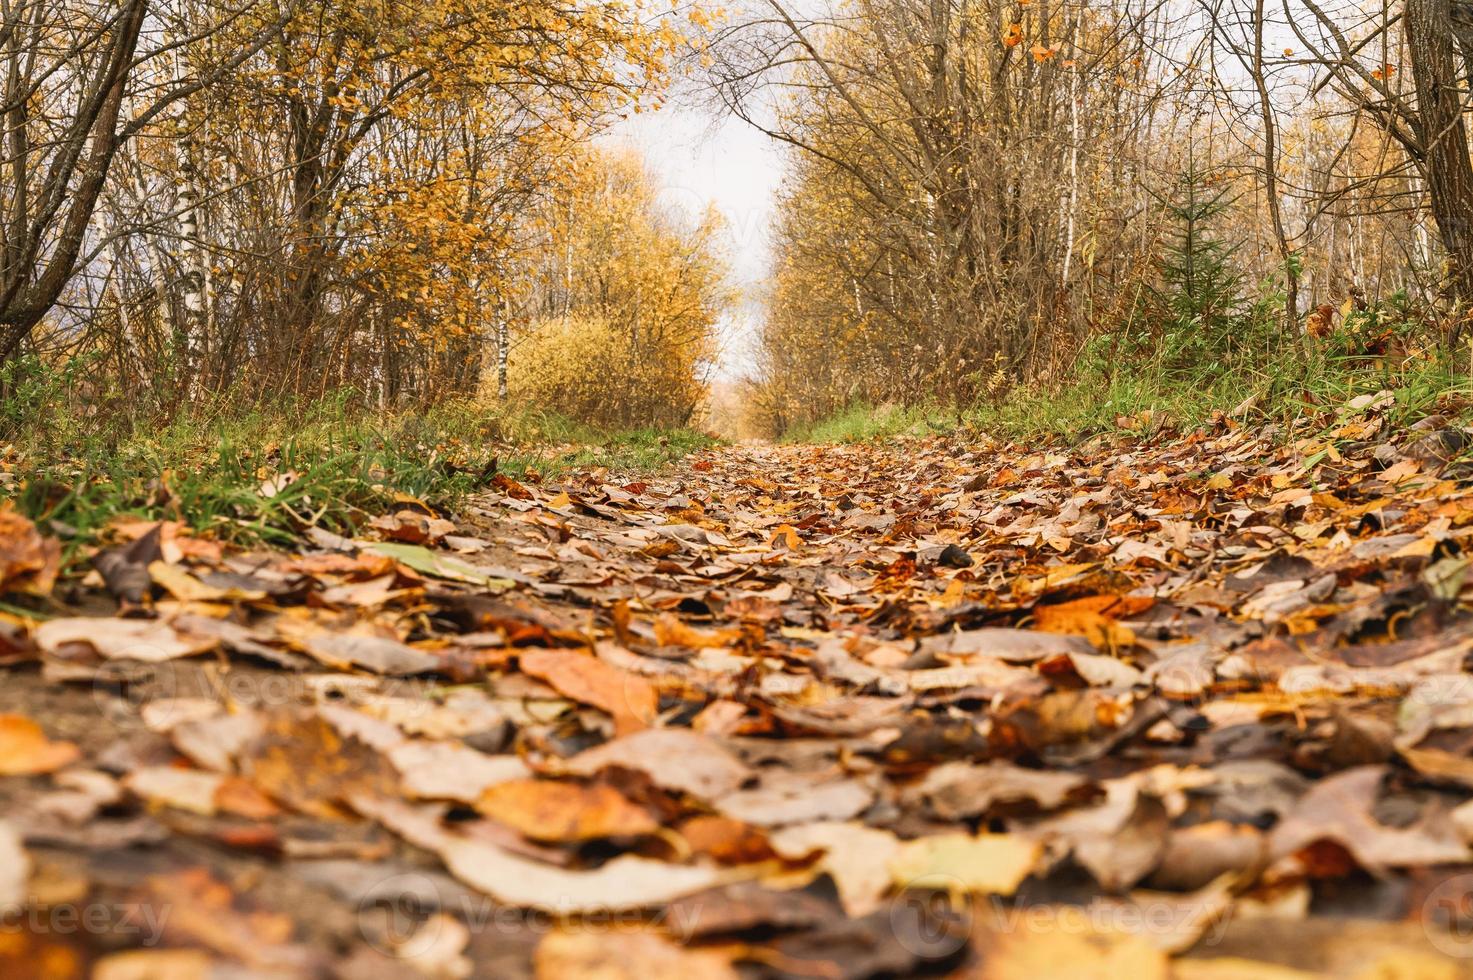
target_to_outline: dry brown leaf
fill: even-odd
[[[655,641],[662,646],[678,646],[696,649],[721,649],[734,646],[741,642],[743,634],[741,629],[702,630],[689,626],[673,615],[666,614],[658,617],[654,624]]]
[[[66,656],[71,650],[90,649],[105,660],[132,660],[155,663],[207,653],[219,646],[218,638],[184,633],[162,620],[130,620],[110,618],[59,618],[42,623],[34,632],[35,644],[51,656]]]
[[[713,868],[672,864],[629,855],[618,857],[593,871],[568,870],[529,860],[488,842],[461,836],[444,829],[434,818],[401,803],[384,798],[359,797],[354,806],[415,845],[437,853],[456,878],[502,903],[565,915],[659,907],[681,897],[721,884],[725,876]]]
[[[892,879],[899,889],[928,889],[963,894],[968,893],[1011,896],[1038,864],[1043,852],[1042,843],[1018,835],[954,833],[924,837],[903,843],[889,862]]]
[[[61,550],[60,541],[42,536],[31,521],[13,510],[8,502],[0,510],[0,594],[10,592],[50,595],[60,568]]]
[[[579,754],[561,764],[562,770],[571,775],[590,777],[610,768],[621,768],[645,773],[659,786],[706,800],[715,800],[735,792],[754,774],[750,769],[714,739],[686,729],[652,729],[619,738]]]

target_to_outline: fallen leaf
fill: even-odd
[[[924,837],[904,843],[889,862],[892,879],[900,889],[931,889],[959,893],[1012,895],[1039,862],[1043,849],[1040,842],[1013,835],[956,833]]]
[[[388,557],[422,574],[437,578],[474,585],[496,592],[512,588],[515,584],[512,580],[481,572],[475,566],[450,556],[436,553],[420,545],[384,542],[354,541],[355,545],[367,552]]]
[[[616,734],[625,735],[648,727],[658,716],[658,694],[654,686],[643,677],[621,670],[587,654],[561,650],[528,650],[518,655],[522,671],[543,680],[567,698],[605,710],[614,718]]]
[[[615,858],[594,871],[567,870],[528,860],[485,841],[467,838],[443,829],[436,820],[394,800],[362,797],[355,801],[355,808],[416,845],[438,854],[455,877],[501,903],[563,915],[653,908],[722,883],[722,873],[707,867],[679,865],[628,855]]]
[[[621,768],[645,773],[658,785],[666,789],[682,792],[703,800],[715,800],[733,793],[753,775],[750,769],[714,739],[686,729],[652,729],[621,737],[577,755],[561,763],[562,771],[570,775],[592,777],[609,768]]]
[[[129,620],[109,618],[58,618],[39,624],[34,633],[35,642],[46,654],[65,657],[69,648],[90,649],[105,660],[132,660],[155,663],[207,653],[219,646],[218,638],[183,633],[163,620]]]
[[[603,934],[582,930],[556,930],[547,934],[538,945],[534,958],[536,980],[736,980],[739,976],[729,957],[718,950],[697,950],[683,948],[660,934],[650,931],[619,931]]]
[[[738,644],[742,638],[742,631],[738,629],[730,629],[710,631],[693,628],[668,613],[657,618],[654,624],[655,641],[662,646],[680,646],[695,649],[724,649]]]
[[[661,826],[645,809],[634,804],[612,787],[600,784],[589,785],[541,780],[512,780],[492,785],[482,792],[475,805],[479,812],[535,840],[563,843],[603,838],[640,836],[657,833]]]
[[[0,716],[0,776],[19,776],[49,773],[65,767],[80,759],[80,751],[74,743],[62,741],[56,742],[50,741],[36,722],[21,715],[6,714]]]
[[[39,595],[50,595],[60,568],[61,549],[59,540],[42,536],[31,521],[13,510],[8,502],[0,510],[0,594],[9,592]]]
[[[20,836],[8,823],[0,822],[0,907],[7,909],[17,908],[27,903],[32,865],[29,855],[25,851]]]

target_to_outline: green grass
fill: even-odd
[[[962,420],[962,413],[933,406],[915,406],[885,405],[877,408],[858,404],[808,426],[796,429],[784,434],[784,441],[818,443],[856,443],[901,436],[953,431]]]
[[[470,495],[487,488],[496,472],[520,479],[553,479],[573,468],[603,466],[625,473],[655,470],[713,442],[692,432],[601,433],[554,416],[500,412],[467,402],[383,415],[368,413],[344,397],[304,406],[290,406],[274,411],[198,411],[154,430],[142,425],[108,427],[62,417],[49,418],[45,426],[12,426],[10,481],[0,489],[26,515],[63,533],[74,546],[94,540],[100,530],[119,517],[178,520],[222,539],[247,544],[291,545],[310,525],[348,534],[407,495],[449,513]]]
[[[544,475],[600,466],[622,473],[645,473],[657,470],[680,460],[694,452],[714,446],[717,441],[709,435],[688,429],[666,431],[646,428],[606,435],[584,432],[582,438],[567,441],[582,443],[575,448],[554,453],[536,464],[538,471]]]
[[[1384,411],[1391,428],[1402,427],[1435,413],[1453,421],[1473,419],[1473,384],[1466,359],[1431,353],[1392,364],[1326,350],[1310,350],[1305,356],[1172,371],[1147,363],[1111,371],[1099,364],[1082,363],[1069,384],[1017,388],[1002,400],[954,410],[926,407],[869,409],[859,405],[786,436],[789,440],[820,443],[850,442],[968,429],[1009,441],[1076,443],[1103,433],[1127,431],[1140,435],[1193,430],[1241,408],[1235,420],[1241,423],[1278,423],[1285,434],[1309,435],[1340,423],[1342,407],[1358,396],[1390,391],[1395,403]]]
[[[1286,432],[1305,433],[1337,423],[1343,406],[1358,396],[1388,391],[1395,401],[1385,412],[1393,429],[1434,414],[1465,418],[1473,391],[1466,365],[1441,356],[1415,357],[1393,367],[1324,352],[1312,352],[1305,357],[1269,367],[1240,366],[1230,370],[1181,373],[1151,372],[1086,372],[1074,383],[1049,390],[1022,391],[996,405],[978,406],[965,414],[971,426],[1013,440],[1046,439],[1077,441],[1103,432],[1125,430],[1146,434],[1166,430],[1188,431],[1212,422],[1217,415],[1236,412],[1238,422],[1279,422]]]

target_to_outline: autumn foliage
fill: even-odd
[[[61,5],[21,2],[11,54],[0,53],[0,106],[34,91],[39,111],[9,115],[5,179],[0,179],[6,285],[0,288],[0,354],[56,362],[85,355],[94,385],[80,396],[101,415],[140,411],[167,414],[223,395],[254,400],[313,398],[348,388],[376,406],[404,405],[475,393],[510,344],[534,357],[543,320],[575,312],[626,333],[630,356],[584,365],[647,389],[653,362],[680,373],[650,405],[620,413],[630,420],[665,421],[690,410],[707,344],[717,270],[707,228],[675,232],[629,162],[620,206],[645,224],[618,225],[593,187],[609,169],[589,147],[616,118],[655,103],[710,16],[704,8],[674,11],[609,0],[569,5],[536,0],[375,0],[365,3],[169,0],[151,5],[135,37],[91,0],[67,0]],[[552,251],[580,241],[579,260],[576,310],[547,293]],[[653,290],[693,263],[703,267],[688,289]],[[53,200],[75,203],[77,225],[47,221]],[[597,271],[624,281],[598,297],[582,277]],[[77,34],[73,53],[40,42],[66,27]],[[88,107],[92,96],[117,99],[117,124]],[[111,135],[106,158],[86,155],[90,132]],[[118,78],[114,89],[84,90],[104,68]],[[33,208],[40,236],[20,235]],[[120,61],[106,46],[127,45]],[[48,165],[70,160],[75,172]]]
[[[535,282],[536,314],[525,326],[525,336],[510,355],[509,392],[514,399],[607,427],[689,425],[702,403],[716,348],[716,325],[730,299],[719,243],[720,222],[713,212],[693,222],[660,203],[654,183],[635,155],[602,152],[578,154],[563,186],[549,201],[545,258]]]

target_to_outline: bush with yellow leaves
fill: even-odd
[[[642,426],[675,427],[689,425],[707,395],[693,350],[676,345],[651,346],[643,342],[636,332],[615,326],[609,319],[596,315],[571,314],[542,321],[534,326],[511,360],[509,382],[516,401],[602,427],[623,428]]]

